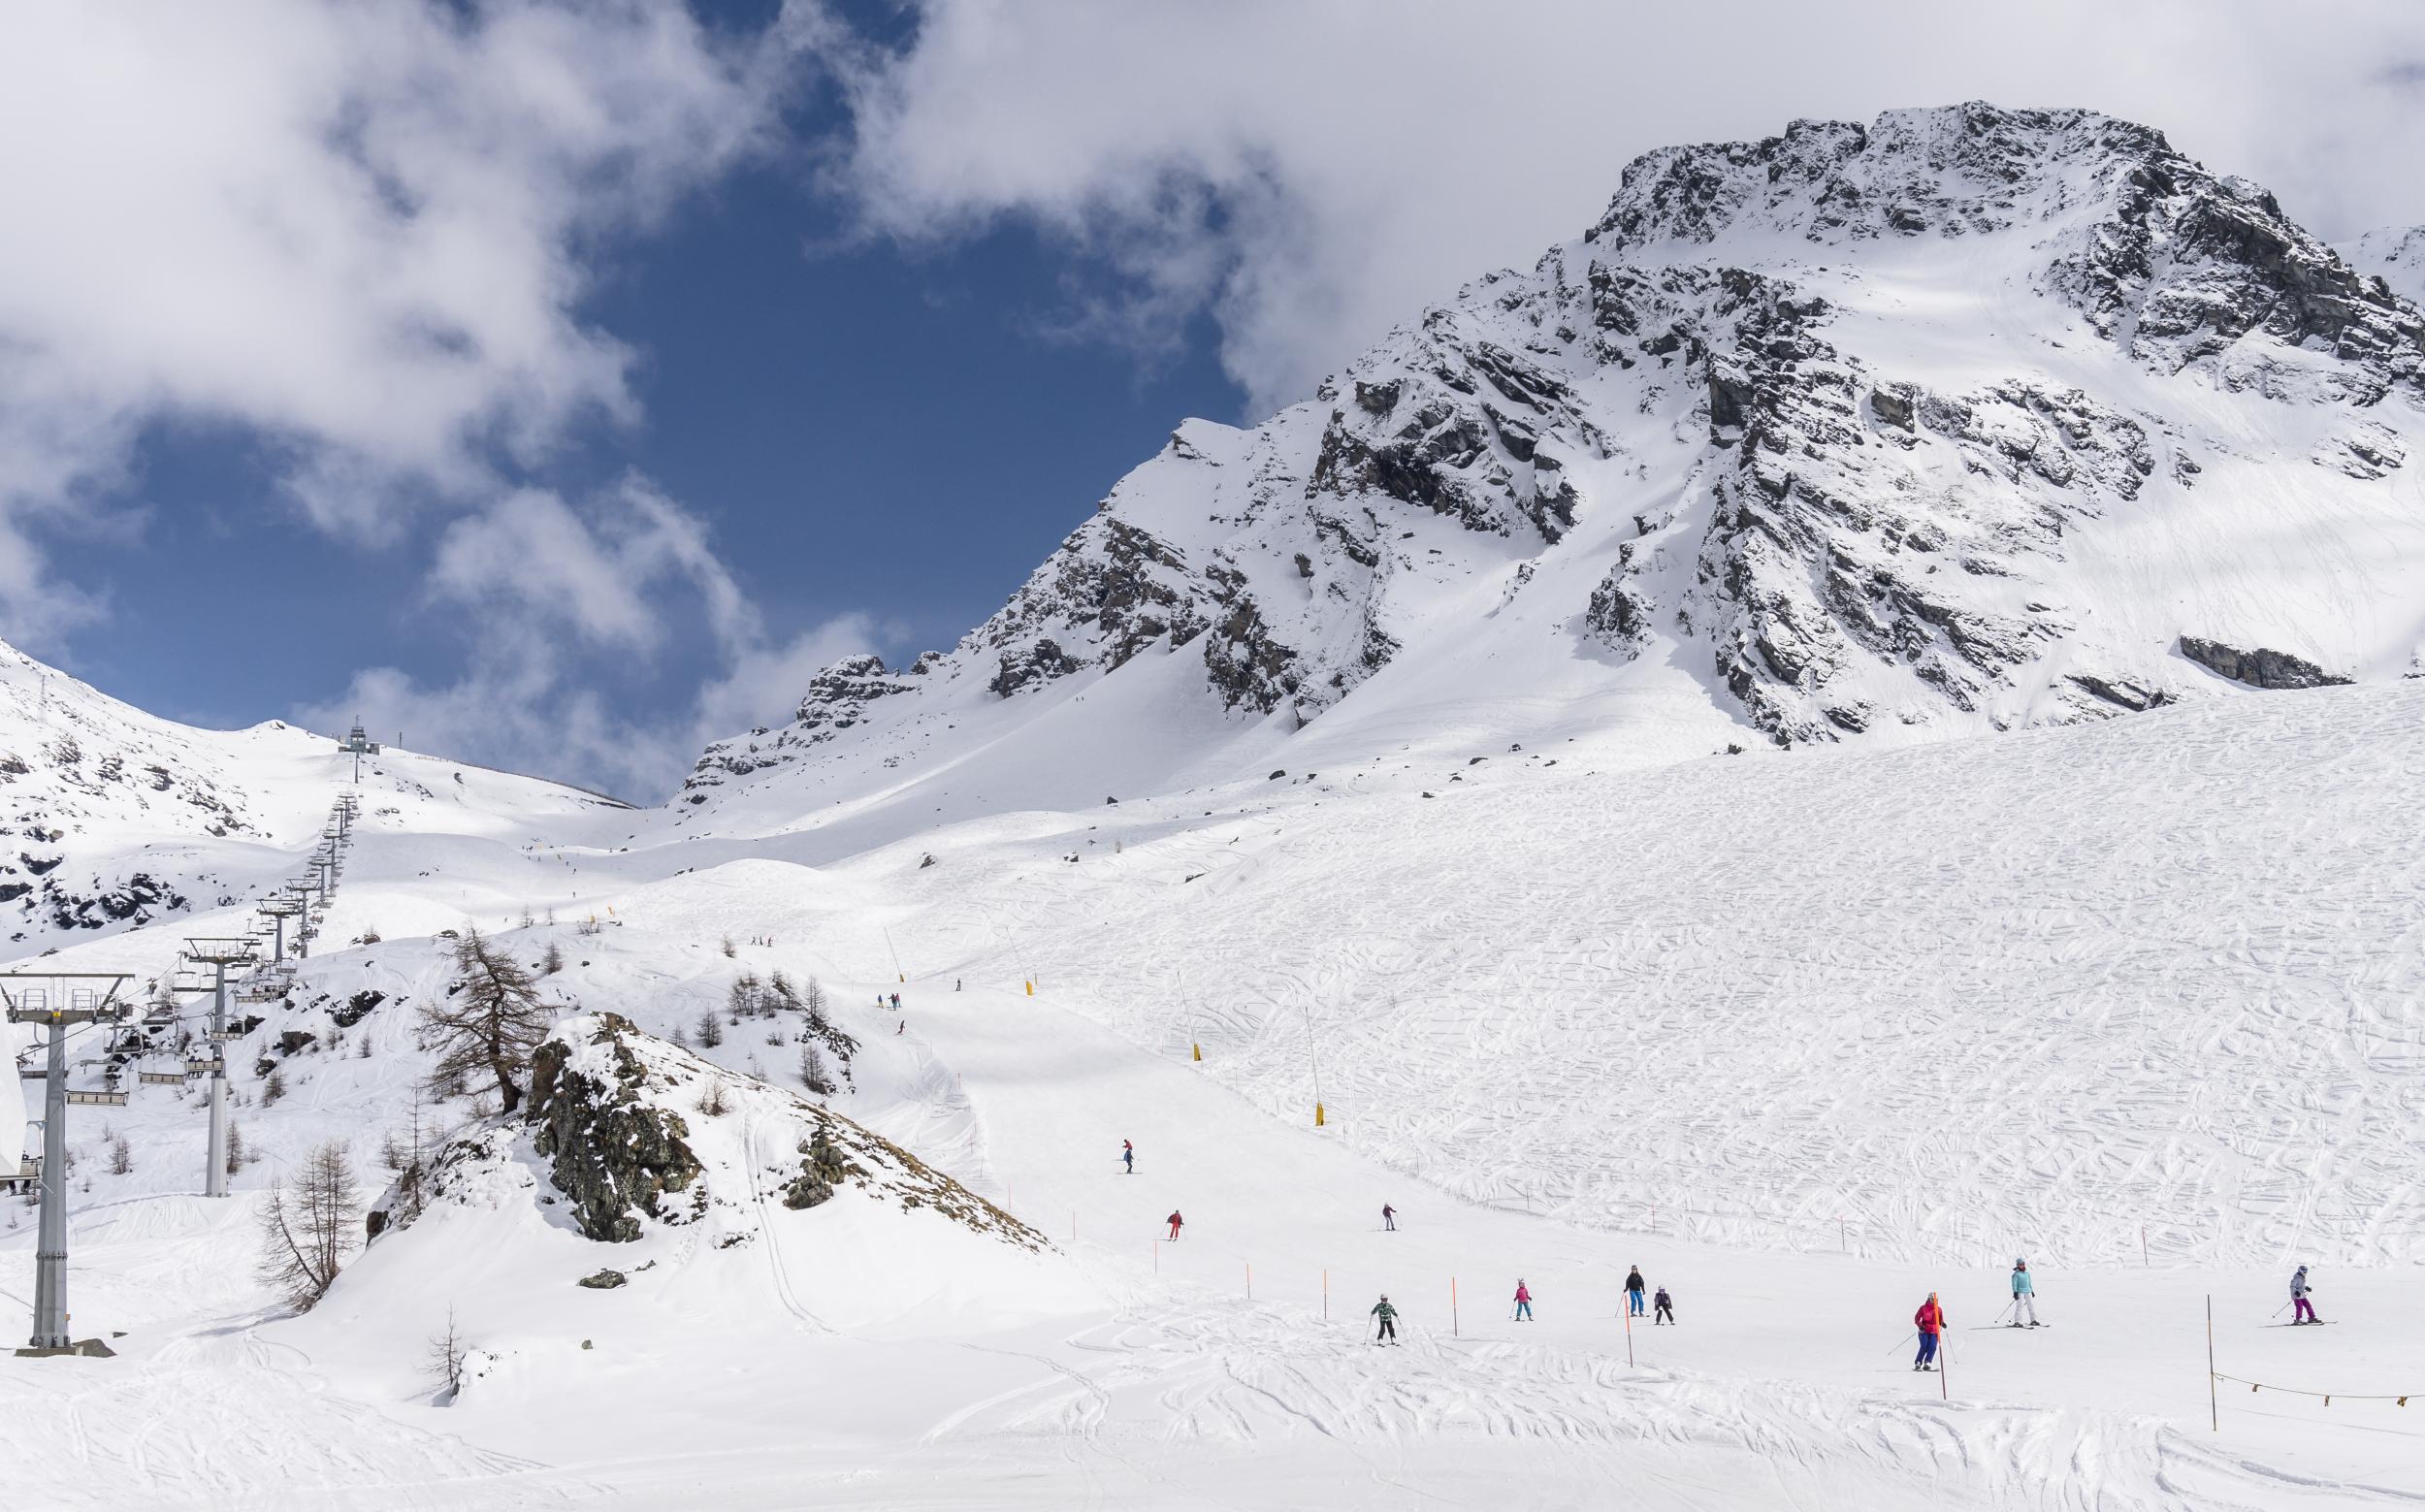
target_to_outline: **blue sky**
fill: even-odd
[[[1240,419],[1246,398],[1216,363],[1202,316],[1184,346],[1143,362],[1132,349],[1055,334],[1068,312],[1062,261],[1024,226],[909,254],[891,243],[846,244],[846,212],[792,164],[766,164],[733,175],[659,232],[630,239],[580,311],[639,351],[631,388],[645,415],[632,426],[591,421],[528,479],[578,496],[636,467],[709,523],[734,572],[782,636],[855,611],[874,619],[878,648],[889,653],[949,646],[1000,603],[1126,469],[1153,453],[1180,416]],[[69,668],[137,705],[207,726],[242,724],[341,698],[355,668],[390,661],[436,680],[461,673],[469,627],[418,592],[415,570],[443,519],[424,518],[404,540],[369,548],[264,512],[276,488],[275,451],[244,429],[166,424],[144,435],[124,496],[148,517],[139,533],[74,542],[56,553],[60,571],[108,594],[112,613],[75,634]],[[715,665],[715,648],[693,632],[616,677],[634,718],[674,718]]]
[[[944,648],[986,615],[1180,418],[1258,419],[1475,273],[1531,259],[1594,217],[1632,157],[1669,143],[1767,136],[1800,115],[1868,120],[1883,109],[1966,100],[2086,105],[2154,124],[2214,167],[2257,177],[2326,237],[2425,219],[2425,8],[2383,0],[2315,0],[2297,30],[2252,0],[2037,0],[2024,14],[1879,6],[1849,16],[1783,0],[1685,8],[1579,1],[1349,0],[1137,5],[1102,0],[261,0],[211,8],[16,7],[0,21],[0,635],[146,708],[202,724],[364,720],[421,748],[660,798],[708,739],[784,717],[816,666],[840,653]]]

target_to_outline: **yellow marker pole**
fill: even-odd
[[[1325,1125],[1325,1110],[1323,1103],[1316,1102],[1314,1123],[1317,1128]]]
[[[1201,1062],[1203,1058],[1200,1044],[1191,1042],[1192,1057],[1194,1061]]]

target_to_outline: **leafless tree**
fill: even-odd
[[[226,1142],[226,1174],[236,1174],[248,1158],[240,1124],[231,1121],[228,1126]]]
[[[560,945],[551,940],[543,955],[540,968],[540,975],[554,975],[564,970],[565,960]]]
[[[443,1330],[430,1336],[428,1343],[427,1367],[431,1376],[440,1384],[442,1399],[451,1401],[460,1390],[467,1347],[458,1328],[454,1310],[450,1305]]]
[[[133,1170],[130,1142],[122,1133],[112,1138],[110,1146],[111,1156],[110,1170],[113,1174],[123,1175],[131,1174]]]
[[[527,1075],[533,1053],[552,1027],[554,1013],[539,1000],[531,973],[472,928],[466,929],[456,948],[456,965],[465,978],[461,991],[424,1003],[421,1020],[426,1043],[436,1054],[427,1079],[435,1090],[462,1084],[469,1076],[493,1077],[505,1113],[514,1112],[523,1098],[521,1079]]]
[[[703,1047],[712,1048],[721,1046],[725,1040],[724,1026],[713,1010],[702,1011],[695,1026],[698,1044]]]
[[[806,1088],[813,1093],[822,1096],[830,1095],[836,1090],[823,1053],[815,1044],[802,1046],[798,1070],[799,1077]]]
[[[347,1258],[362,1242],[360,1203],[350,1160],[342,1142],[331,1142],[311,1151],[291,1187],[283,1177],[274,1178],[259,1219],[263,1248],[258,1274],[299,1312],[307,1310],[325,1295]]]

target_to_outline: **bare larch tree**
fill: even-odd
[[[467,928],[456,949],[456,964],[464,979],[460,990],[425,1004],[421,1012],[425,1042],[436,1054],[427,1078],[434,1088],[478,1076],[495,1078],[504,1113],[514,1112],[523,1098],[521,1079],[527,1075],[533,1053],[551,1029],[555,1012],[540,1002],[531,972],[472,928]]]
[[[363,1242],[360,1205],[354,1174],[344,1144],[333,1141],[311,1151],[291,1185],[283,1176],[274,1178],[259,1218],[263,1250],[258,1273],[299,1312],[307,1310],[324,1296],[347,1258]]]

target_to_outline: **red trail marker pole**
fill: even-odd
[[[1457,1279],[1452,1275],[1451,1282],[1452,1313],[1452,1336],[1462,1336],[1457,1295]]]

